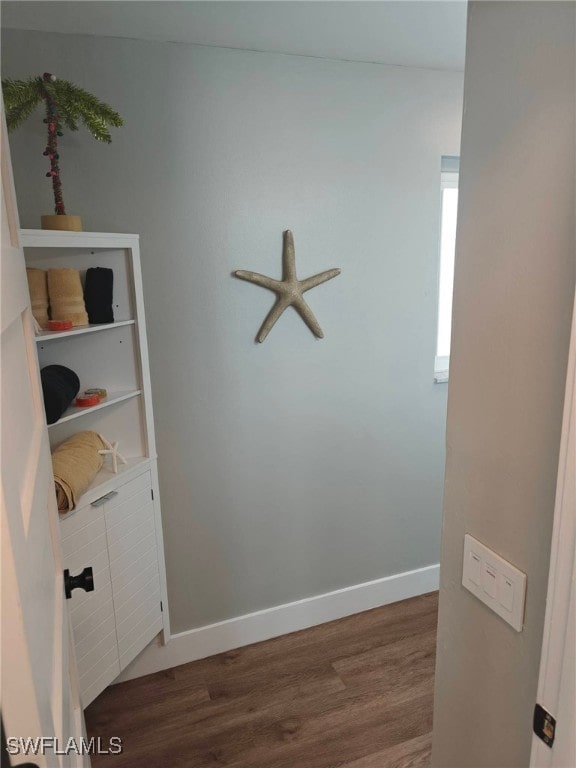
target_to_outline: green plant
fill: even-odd
[[[58,140],[63,134],[61,130],[62,124],[72,131],[77,131],[80,121],[96,139],[110,144],[111,136],[107,126],[120,127],[123,123],[122,118],[111,107],[83,89],[65,80],[60,80],[50,73],[45,73],[41,76],[20,80],[3,79],[2,85],[8,131],[12,131],[25,121],[41,102],[45,103],[46,116],[43,120],[47,127],[47,144],[43,154],[50,159],[50,171],[45,175],[51,178],[55,204],[55,213],[65,215],[59,164]]]

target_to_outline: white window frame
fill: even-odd
[[[443,170],[441,173],[440,196],[440,236],[438,246],[438,296],[436,340],[436,352],[438,348],[438,339],[440,319],[440,279],[442,266],[441,259],[441,248],[443,217],[443,192],[447,189],[458,189],[459,175],[459,171],[453,170]],[[434,383],[447,383],[449,378],[449,369],[450,355],[440,356],[436,353],[434,365]]]

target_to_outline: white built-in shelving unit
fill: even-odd
[[[156,452],[138,236],[129,234],[24,230],[20,232],[27,266],[43,269],[72,267],[80,270],[82,280],[89,267],[106,267],[114,270],[114,323],[83,326],[60,332],[43,331],[35,337],[40,368],[55,363],[73,369],[80,379],[80,391],[93,387],[106,388],[108,397],[98,405],[88,408],[70,407],[56,423],[47,426],[52,448],[77,432],[92,429],[112,442],[119,441],[119,451],[127,460],[114,474],[109,458],[73,510],[61,516],[60,527],[65,567],[74,575],[88,565],[93,568],[95,588],[93,592],[73,591],[70,605],[83,705],[87,706],[159,632],[165,642],[170,638]]]

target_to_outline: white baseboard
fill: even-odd
[[[114,682],[120,682],[138,677],[275,637],[314,626],[367,610],[437,590],[439,583],[439,565],[436,564],[285,604],[172,635],[168,643],[162,646],[157,638],[127,667]]]

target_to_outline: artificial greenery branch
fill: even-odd
[[[122,118],[111,107],[83,89],[65,80],[59,80],[49,72],[40,77],[34,77],[27,80],[2,79],[2,84],[8,131],[12,131],[25,121],[41,102],[45,103],[46,116],[43,120],[47,127],[47,144],[43,154],[49,158],[50,170],[46,175],[51,178],[55,203],[55,213],[65,215],[59,164],[58,140],[63,134],[61,130],[62,124],[72,131],[77,131],[81,122],[97,140],[107,143],[111,143],[111,136],[107,126],[120,127],[123,123]]]

